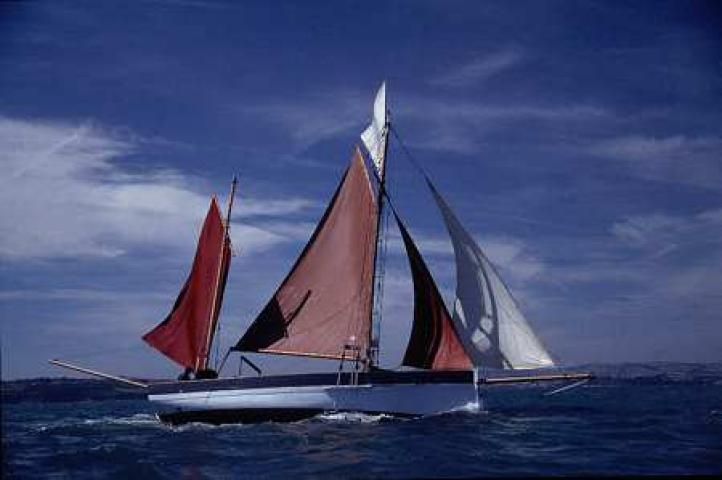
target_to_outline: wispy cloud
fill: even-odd
[[[588,152],[594,155],[626,162],[633,174],[644,179],[684,184],[713,189],[722,189],[722,138],[713,136],[693,136],[679,135],[664,137],[657,137],[633,135],[613,138],[599,141],[586,148]]]
[[[24,301],[29,300],[92,302],[96,302],[103,301],[108,302],[127,301],[137,301],[140,299],[154,299],[164,301],[168,301],[168,296],[161,292],[140,292],[136,291],[128,292],[124,292],[117,289],[110,290],[106,290],[82,288],[54,288],[50,289],[24,289],[0,290],[0,300],[7,301]]]
[[[10,259],[111,256],[121,255],[130,249],[143,246],[186,247],[194,243],[194,235],[209,203],[206,180],[169,169],[156,169],[140,176],[123,167],[123,160],[131,155],[142,155],[142,143],[131,138],[119,137],[99,127],[87,124],[27,121],[0,117],[0,161],[4,174],[0,182],[0,201],[4,206],[0,221],[0,256]],[[263,215],[269,217],[281,217],[308,209],[315,203],[302,198],[278,198],[270,200],[249,199],[239,202],[239,216]],[[248,226],[240,225],[233,230],[246,253],[287,241],[286,236],[267,232]]]
[[[551,125],[564,126],[594,123],[609,119],[611,115],[608,110],[594,105],[578,104],[551,105],[531,104],[511,104],[507,105],[472,103],[467,101],[420,98],[413,98],[404,103],[398,112],[399,116],[406,117],[409,121],[419,124],[416,130],[424,134],[412,137],[408,141],[418,148],[464,154],[471,154],[477,152],[490,133],[506,128],[516,128],[526,123],[541,125],[547,128]]]
[[[630,247],[646,250],[655,257],[668,254],[679,246],[714,242],[722,245],[722,208],[708,210],[692,215],[685,216],[660,213],[630,216],[612,225],[611,231],[615,237]]]
[[[287,100],[267,100],[261,105],[244,105],[235,107],[240,114],[254,118],[261,121],[268,122],[282,129],[298,150],[302,150],[321,140],[330,138],[342,132],[356,128],[361,131],[365,121],[370,117],[373,98],[373,92],[362,93],[348,90],[341,90],[311,96],[304,98],[295,98]]]
[[[509,236],[476,236],[477,243],[495,266],[501,269],[506,278],[514,285],[520,286],[528,281],[538,278],[545,268],[544,261],[538,255],[534,254],[526,243],[520,239]],[[453,261],[452,257],[454,253],[450,239],[447,235],[433,236],[413,233],[414,242],[424,256],[442,255],[448,263],[447,271],[453,271]],[[390,253],[398,255],[405,255],[403,243],[399,235],[395,234],[389,238],[387,245]]]
[[[298,243],[308,240],[313,230],[314,224],[302,221],[257,221],[252,225],[241,223],[231,223],[231,236],[235,254],[246,255],[270,249],[284,243]]]
[[[318,206],[318,202],[303,198],[273,199],[265,200],[244,198],[243,201],[235,205],[234,210],[234,217],[261,216],[287,215],[286,214],[301,212]]]
[[[459,67],[450,70],[431,79],[429,83],[436,86],[457,87],[465,87],[478,84],[507,70],[521,63],[523,56],[520,50],[513,48],[509,48],[496,52],[478,57],[467,63]]]
[[[689,215],[673,215],[662,213],[628,216],[612,224],[609,229],[610,237],[606,245],[597,245],[596,250],[606,251],[607,255],[597,255],[597,260],[592,262],[582,259],[582,264],[552,267],[552,276],[568,270],[576,270],[576,275],[559,277],[571,282],[594,282],[617,279],[617,290],[614,284],[608,286],[623,293],[626,298],[643,298],[670,309],[670,294],[676,301],[691,306],[696,300],[693,288],[701,295],[715,294],[722,300],[717,284],[722,277],[722,208],[716,208]]]

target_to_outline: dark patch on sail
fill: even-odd
[[[373,267],[376,209],[373,193],[362,157],[357,149],[322,218],[300,256],[271,299],[233,349],[239,351],[279,350],[288,353],[323,355],[338,355],[345,344],[352,339],[365,351],[370,329],[370,303]]]
[[[253,351],[257,351],[275,343],[288,335],[287,327],[291,324],[306,303],[312,292],[308,291],[290,315],[286,318],[276,298],[272,298],[236,346],[232,350]]]
[[[274,296],[259,315],[256,320],[249,328],[241,339],[233,348],[233,350],[250,351],[256,351],[274,343],[286,336],[286,322],[279,304]]]
[[[393,212],[403,239],[412,274],[414,289],[414,319],[410,337],[403,361],[403,365],[426,369],[444,370],[449,369],[466,369],[471,368],[471,363],[458,338],[451,319],[436,285],[421,255],[408,232],[395,211]]]

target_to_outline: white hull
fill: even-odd
[[[400,415],[425,415],[449,411],[477,403],[476,392],[473,384],[390,384],[366,385],[335,385],[297,386],[266,388],[252,388],[153,394],[147,398],[158,405],[167,418],[184,418],[191,421],[196,413],[201,420],[204,412],[234,416],[246,412],[254,412],[255,417],[272,419],[277,412],[302,412],[353,411],[372,413],[386,413]]]

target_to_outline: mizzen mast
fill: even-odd
[[[231,215],[237,184],[237,178],[235,175],[232,181],[230,194],[228,199],[225,222],[223,224],[223,240],[220,247],[221,251],[219,256],[217,272],[214,285],[213,298],[209,315],[208,330],[206,337],[206,344],[197,361],[196,371],[207,370],[210,357],[211,348],[218,324],[218,307],[223,295],[223,290],[225,287],[225,278],[227,274],[227,269],[223,265],[227,265],[226,256],[230,254],[230,229]]]

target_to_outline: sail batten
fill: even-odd
[[[327,209],[308,243],[289,273],[271,299],[232,350],[293,354],[304,356],[340,356],[345,345],[353,344],[365,352],[368,345],[370,325],[370,305],[376,225],[376,203],[362,156],[357,149]]]
[[[463,227],[443,198],[427,177],[427,183],[441,213],[454,248],[457,274],[456,296],[452,318],[467,352],[471,357],[475,366],[505,369],[531,369],[553,366],[554,362],[533,331],[518,306],[516,301],[492,264],[471,236]]]

